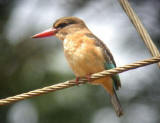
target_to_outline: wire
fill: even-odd
[[[120,3],[126,13],[133,24],[143,40],[150,52],[151,52],[152,56],[160,56],[159,50],[157,48],[153,42],[149,34],[141,22],[139,18],[135,13],[133,9],[131,7],[128,1],[129,0],[119,0]],[[160,66],[160,61],[158,64],[159,68]]]
[[[42,94],[46,94],[50,92],[54,92],[55,91],[60,90],[71,87],[77,85],[76,80],[72,80],[68,81],[61,83],[53,85],[39,89],[35,90],[25,93],[24,93],[14,96],[3,99],[0,100],[0,106],[6,105],[11,103],[15,102],[29,98],[42,95]],[[118,67],[113,69],[107,70],[97,73],[91,75],[90,78],[91,81],[104,77],[109,76],[120,73],[133,69],[144,66],[152,64],[160,61],[160,56],[156,57],[155,57],[141,61],[133,63],[134,64],[129,64],[122,67]],[[79,84],[84,84],[89,80],[85,78],[82,78],[79,80]]]

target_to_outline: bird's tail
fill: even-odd
[[[111,102],[114,108],[117,115],[118,117],[119,115],[119,117],[123,115],[123,112],[120,102],[116,93],[114,89],[114,93],[111,95],[110,96]]]
[[[104,82],[102,84],[103,86],[109,94],[110,95],[110,99],[113,106],[117,115],[117,116],[121,117],[119,116],[123,115],[123,111],[119,100],[117,96],[116,92],[113,86],[113,82],[111,78],[109,77],[106,83],[106,81],[102,81]]]

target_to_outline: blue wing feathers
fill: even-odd
[[[117,90],[118,90],[121,85],[120,84],[120,79],[119,75],[115,74],[117,75],[114,75],[112,76],[114,88]],[[112,63],[105,63],[105,69],[111,69],[115,68],[115,65]]]

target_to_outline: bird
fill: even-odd
[[[110,50],[109,49],[99,38],[92,33],[86,25],[84,21],[77,17],[72,16],[68,17],[62,17],[55,21],[52,27],[40,33],[33,35],[32,38],[42,38],[52,36],[58,37],[57,38],[62,41],[65,56],[71,68],[77,79],[76,78],[77,82],[79,78],[84,77],[88,77],[92,74],[106,70],[111,69],[116,67],[116,64]],[[121,105],[117,95],[116,92],[121,86],[120,78],[118,74],[115,75],[106,77],[95,80],[90,82],[91,84],[102,85],[104,88],[108,93],[112,104],[118,117],[122,116],[123,114],[122,106]]]

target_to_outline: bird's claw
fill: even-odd
[[[89,75],[86,75],[86,80],[87,78],[88,82],[91,82],[91,74],[87,74]]]
[[[91,74],[87,74],[89,75],[86,75],[86,80],[87,78],[88,82],[91,82]],[[79,85],[79,81],[80,77],[76,77],[76,81],[75,79],[76,85]]]
[[[78,77],[77,76],[75,81],[77,86],[79,85],[79,79],[81,78]]]

